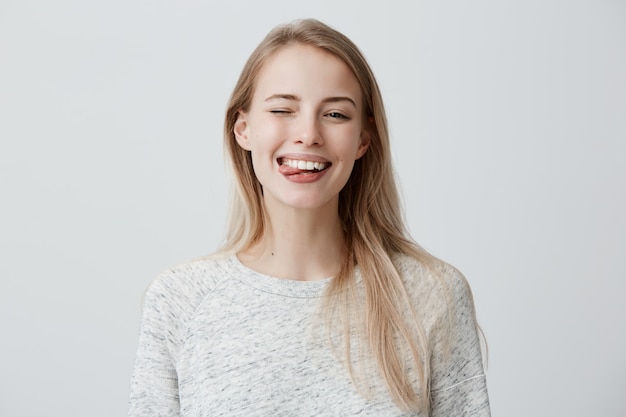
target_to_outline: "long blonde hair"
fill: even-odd
[[[225,145],[235,180],[232,196],[229,226],[221,253],[235,253],[248,248],[262,237],[266,226],[262,197],[262,188],[254,173],[250,154],[237,144],[233,131],[238,112],[249,108],[254,91],[256,79],[268,57],[285,46],[296,43],[314,46],[332,54],[346,64],[356,77],[362,91],[365,126],[370,136],[369,148],[362,158],[356,161],[351,176],[339,196],[339,214],[344,230],[346,256],[340,271],[329,287],[323,303],[326,320],[338,320],[345,336],[346,365],[356,384],[350,359],[350,337],[355,319],[362,321],[357,325],[367,343],[390,395],[401,409],[429,411],[429,345],[420,322],[413,311],[401,278],[392,261],[393,254],[404,254],[414,258],[427,266],[435,259],[411,240],[405,227],[391,161],[387,122],[380,90],[370,68],[362,54],[353,42],[344,35],[317,20],[307,19],[279,26],[272,30],[253,52],[245,65],[228,104],[224,128]],[[420,382],[417,394],[405,369],[402,352],[408,352]],[[363,298],[356,294],[355,265],[360,268],[364,290]],[[364,298],[364,315],[354,314],[355,309]]]

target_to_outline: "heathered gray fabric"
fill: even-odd
[[[355,389],[344,366],[333,355],[324,338],[314,331],[320,320],[315,319],[323,292],[331,279],[310,282],[281,279],[261,275],[242,265],[235,256],[219,259],[193,261],[173,268],[159,276],[151,285],[146,294],[135,368],[132,376],[129,417],[184,416],[371,416],[382,417],[418,415],[402,413],[390,399],[380,379],[374,375],[366,381],[372,386],[368,401]],[[447,354],[442,352],[436,329],[446,306],[434,279],[413,259],[398,256],[394,261],[404,280],[411,298],[419,301],[415,306],[434,349],[431,359],[432,403],[431,417],[490,416],[489,405],[480,349],[474,320],[471,294],[464,278],[451,267],[444,266],[444,272],[454,292],[455,302],[456,329],[451,348]]]

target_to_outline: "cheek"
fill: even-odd
[[[261,183],[267,172],[274,169],[275,160],[274,156],[278,148],[279,144],[277,140],[277,133],[273,127],[266,124],[267,125],[257,125],[251,137],[251,146],[250,150],[254,174]]]
[[[270,160],[264,154],[260,154],[254,151],[251,153],[252,161],[252,169],[255,177],[262,187],[264,187],[270,172],[272,169],[271,165],[268,161]]]
[[[351,136],[352,140],[347,141],[342,144],[341,154],[345,156],[346,162],[348,162],[347,160],[354,162],[354,160],[358,159],[362,143],[360,132],[356,133],[352,132]]]
[[[253,147],[260,153],[265,153],[272,152],[282,141],[286,137],[287,133],[283,127],[276,123],[265,122],[254,126],[256,127],[252,133],[253,137]]]

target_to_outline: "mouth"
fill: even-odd
[[[297,159],[279,158],[277,161],[279,165],[282,169],[288,169],[293,172],[297,171],[301,173],[314,172],[319,172],[323,171],[327,169],[332,165],[330,162],[305,160]]]

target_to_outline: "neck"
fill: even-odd
[[[245,265],[263,274],[281,278],[300,280],[316,280],[331,277],[337,274],[343,258],[344,238],[337,208],[337,200],[321,208],[311,209],[297,209],[289,207],[265,204],[266,220],[265,230],[261,239],[251,247],[238,254],[241,261]]]

